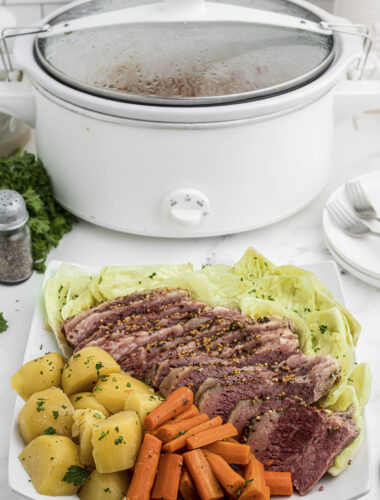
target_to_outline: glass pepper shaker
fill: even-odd
[[[29,217],[23,197],[18,192],[11,190],[4,189],[0,191],[0,282],[10,284],[14,284],[19,283],[27,279],[31,276],[33,269],[33,265],[31,241],[30,231],[27,222]]]

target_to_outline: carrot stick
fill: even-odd
[[[206,450],[221,456],[228,463],[246,465],[248,464],[250,458],[251,450],[249,445],[241,444],[236,442],[222,441],[217,441],[205,447]]]
[[[244,472],[245,485],[238,500],[250,500],[253,498],[256,500],[268,500],[268,493],[264,475],[264,468],[262,464],[251,454],[250,460]]]
[[[223,498],[224,496],[222,489],[218,483],[212,472],[209,464],[201,450],[197,449],[192,451],[186,452],[183,456],[186,467],[194,483],[201,500],[217,500]]]
[[[186,444],[188,449],[194,449],[199,448],[220,440],[237,435],[238,432],[235,426],[231,423],[228,423],[216,428],[198,433],[194,436],[190,437],[186,440]]]
[[[143,440],[137,460],[133,476],[126,496],[126,500],[149,500],[154,481],[159,460],[162,442],[153,436],[146,434]]]
[[[180,479],[179,488],[181,494],[184,500],[198,500],[199,498],[198,494],[197,493],[193,482],[190,476],[185,467],[183,467]]]
[[[234,443],[238,443],[240,442],[236,439],[231,437],[227,438],[226,437],[225,441]]]
[[[170,423],[172,423],[191,418],[199,414],[199,412],[198,408],[194,405],[192,405],[189,409],[185,411],[173,418],[172,418],[154,430],[147,431],[152,435],[156,437],[161,427]]]
[[[151,495],[151,500],[177,500],[181,470],[183,463],[183,459],[181,455],[175,454],[168,454],[164,455],[161,455],[158,467],[157,475]]]
[[[162,451],[166,453],[172,453],[186,446],[186,442],[189,437],[194,436],[198,433],[205,431],[209,431],[214,428],[221,426],[223,422],[221,417],[218,416],[195,427],[186,432],[182,435],[165,444],[162,448]]]
[[[208,415],[204,414],[199,414],[194,417],[185,420],[181,420],[176,422],[170,423],[165,424],[159,428],[156,436],[165,443],[174,439],[185,432],[192,428],[197,426],[204,422],[208,421],[209,419]]]
[[[189,409],[193,403],[193,393],[188,387],[180,387],[173,392],[167,399],[166,401],[161,404],[145,417],[144,423],[145,429],[149,431],[153,430],[165,423],[172,418]]]
[[[264,471],[264,475],[267,485],[270,489],[271,496],[272,495],[287,496],[291,496],[293,492],[293,487],[291,473],[289,472]]]
[[[195,405],[192,405],[189,409],[176,416],[171,420],[174,421],[178,421],[191,418],[199,414],[199,410],[198,409]]]
[[[214,475],[217,480],[223,487],[227,492],[229,496],[236,498],[243,487],[245,483],[245,480],[231,468],[229,464],[220,456],[209,451],[203,450],[203,452],[209,464]]]

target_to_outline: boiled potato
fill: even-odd
[[[131,478],[131,474],[127,471],[111,473],[100,473],[95,469],[88,478],[83,486],[78,495],[81,500],[122,500],[126,494],[127,490],[128,490]]]
[[[164,399],[154,394],[150,394],[140,393],[134,390],[128,397],[125,402],[124,410],[134,411],[139,417],[142,425],[144,428],[144,423],[145,417],[162,403]]]
[[[142,437],[142,430],[140,421],[136,413],[128,411],[123,411],[111,416],[105,420],[100,422],[98,426],[93,428],[92,440],[93,448],[93,455],[97,471],[101,473],[108,473],[120,471],[134,467],[141,443]]]
[[[105,419],[106,417],[99,411],[87,408],[88,409],[83,409],[75,410],[73,414],[72,437],[79,437],[79,451],[80,461],[85,465],[93,467],[95,465],[92,453],[93,448],[92,443],[92,437],[93,427],[99,424],[100,421]]]
[[[98,400],[112,413],[116,413],[124,409],[124,405],[126,400],[133,391],[135,391],[147,394],[152,394],[152,390],[148,385],[124,373],[112,373],[97,382],[93,390],[93,392]]]
[[[110,416],[110,412],[104,407],[104,405],[99,402],[93,393],[89,392],[80,392],[82,393],[77,393],[70,396],[69,398],[75,410],[76,409],[82,409],[91,408],[100,412],[106,417]]]
[[[64,495],[73,495],[80,487],[63,480],[66,473],[71,466],[81,467],[79,459],[78,446],[66,436],[51,436],[47,435],[37,437],[27,445],[19,456],[19,459],[29,475],[34,486],[39,494],[57,496]],[[86,475],[86,470],[83,474]]]
[[[34,394],[28,399],[19,413],[18,420],[20,432],[24,440],[27,444],[39,435],[50,434],[62,435],[71,437],[72,415],[74,410],[70,401],[61,389],[55,387]]]
[[[13,376],[10,383],[13,390],[25,400],[27,400],[33,393],[53,387],[61,387],[62,376],[62,372],[65,362],[65,358],[58,353],[50,353],[46,355],[31,361],[22,366]]]
[[[110,373],[118,373],[121,371],[119,366],[115,360],[105,351],[98,347],[85,347],[69,358],[65,365],[62,375],[62,383],[64,391],[68,395],[84,391],[90,391],[98,379]]]

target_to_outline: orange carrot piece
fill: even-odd
[[[205,431],[209,431],[214,428],[221,426],[223,422],[221,417],[217,416],[212,419],[201,424],[191,429],[184,434],[173,440],[167,443],[162,447],[162,451],[166,453],[172,453],[181,449],[186,446],[186,442],[188,438],[194,436],[198,433]]]
[[[290,472],[265,471],[264,470],[264,475],[267,485],[270,489],[271,496],[272,495],[287,496],[291,496],[293,492],[293,486],[291,474]]]
[[[182,413],[190,408],[193,404],[193,393],[188,387],[181,387],[177,389],[168,397],[166,401],[162,403],[149,414],[145,417],[144,423],[145,429],[148,431],[154,430],[172,418]]]
[[[188,449],[194,449],[209,445],[214,442],[230,437],[234,436],[238,434],[236,427],[231,423],[227,423],[216,428],[198,433],[194,436],[190,437],[186,440],[186,444]]]
[[[199,415],[199,411],[195,405],[192,405],[189,409],[183,412],[177,416],[173,418],[172,418],[165,423],[158,427],[154,430],[146,431],[150,434],[156,437],[159,431],[164,425],[169,425],[167,424],[172,423],[191,418],[197,415]]]
[[[159,428],[156,437],[165,443],[172,440],[181,435],[185,432],[209,420],[208,415],[204,414],[199,414],[194,417],[185,420],[181,420],[176,422],[170,423],[165,424]]]
[[[153,500],[177,500],[181,471],[183,463],[183,459],[181,455],[175,454],[165,454],[160,457],[157,474],[153,489],[150,498]]]
[[[223,498],[224,494],[221,488],[212,472],[209,464],[201,450],[197,449],[192,451],[186,452],[183,456],[186,467],[194,483],[201,500],[217,500]]]
[[[230,467],[230,466],[221,456],[206,450],[202,450],[205,456],[217,481],[221,484],[229,496],[236,498],[240,494],[243,487],[246,481]]]
[[[240,442],[236,439],[231,437],[230,438],[226,438],[225,441],[234,443],[238,443]]]
[[[172,419],[173,423],[174,422],[191,418],[199,414],[199,411],[197,407],[193,404],[189,409],[183,412]]]
[[[137,460],[133,476],[126,496],[126,500],[150,500],[150,494],[155,478],[157,468],[159,462],[162,443],[155,437],[149,434],[145,434]]]
[[[240,496],[239,495],[239,500],[250,500],[253,498],[256,500],[268,500],[268,493],[265,479],[264,474],[264,467],[251,453],[251,457],[249,462],[245,469],[244,474],[245,484]]]
[[[232,442],[226,441],[217,441],[205,447],[206,450],[221,456],[226,462],[230,464],[247,465],[249,462],[251,451],[251,449],[249,445],[237,443],[236,441]]]
[[[199,498],[193,482],[188,472],[184,466],[182,469],[179,486],[180,493],[184,500],[198,500]]]

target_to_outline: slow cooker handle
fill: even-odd
[[[24,77],[21,82],[17,80],[9,81],[0,81],[0,112],[4,113],[19,119],[34,128],[35,124],[36,109],[34,96],[30,84]]]
[[[370,68],[366,70],[367,74],[364,74],[364,79],[359,80],[355,70],[347,73],[347,77],[339,85],[335,97],[334,117],[336,124],[367,111],[380,111],[380,62],[377,58],[372,56],[370,63]]]

